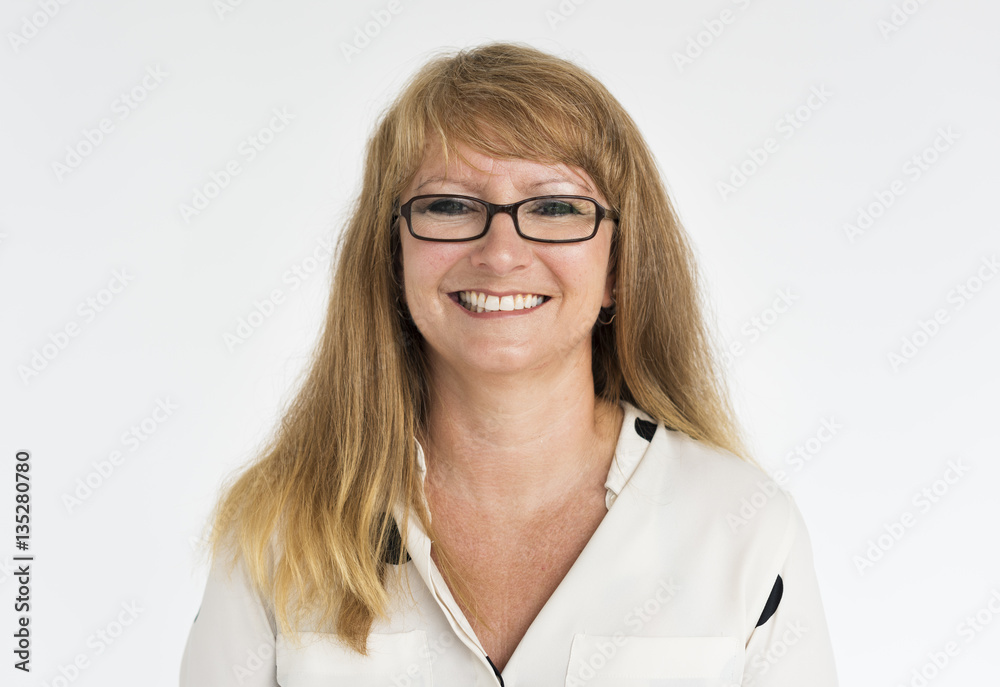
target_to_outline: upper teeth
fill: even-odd
[[[545,299],[542,295],[524,294],[508,295],[501,297],[473,291],[460,291],[459,300],[471,310],[478,312],[491,311],[507,311],[531,308],[538,305]]]

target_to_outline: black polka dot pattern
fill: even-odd
[[[636,417],[634,425],[636,433],[647,441],[651,441],[657,426],[655,423]]]
[[[778,575],[766,603],[762,613],[756,625],[758,627],[762,625],[773,616],[778,607],[783,594],[783,583],[782,578]]]

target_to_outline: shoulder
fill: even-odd
[[[705,528],[719,531],[736,540],[747,538],[758,540],[777,554],[788,548],[799,524],[798,510],[791,496],[761,468],[727,451],[707,444],[659,424],[650,442],[648,455],[642,460],[651,459],[653,480],[666,500],[682,507],[690,516],[698,519]]]
[[[808,550],[808,537],[802,516],[793,498],[760,467],[731,453],[656,423],[655,430],[643,429],[650,438],[632,476],[618,503],[627,503],[635,530],[647,543],[654,565],[661,566],[692,589],[704,590],[708,597],[698,597],[699,603],[714,604],[721,585],[733,608],[741,609],[740,617],[748,631],[768,617],[781,597],[783,572],[800,570]]]
[[[787,494],[762,468],[725,450],[695,439],[679,431],[666,429],[662,425],[656,429],[661,442],[651,441],[651,449],[655,447],[669,466],[675,479],[689,480],[692,488],[704,487],[711,490],[720,496],[741,494],[758,489],[767,491],[776,496]]]

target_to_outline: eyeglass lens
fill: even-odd
[[[597,221],[597,205],[593,200],[568,197],[546,197],[532,200],[521,205],[517,211],[517,225],[526,237],[548,240],[569,240],[586,238],[595,232]],[[454,240],[474,237],[482,233],[486,225],[488,210],[485,204],[472,199],[456,197],[417,198],[411,205],[410,218],[413,231],[419,236],[432,239],[450,239]]]

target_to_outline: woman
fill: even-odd
[[[691,255],[649,150],[634,123],[604,87],[580,67],[523,45],[492,44],[435,59],[419,71],[382,118],[368,146],[363,188],[351,222],[343,234],[324,334],[304,385],[262,458],[229,487],[213,515],[213,563],[201,608],[192,626],[181,668],[182,686],[445,685],[835,685],[835,670],[804,523],[793,501],[748,460],[710,352]]]

